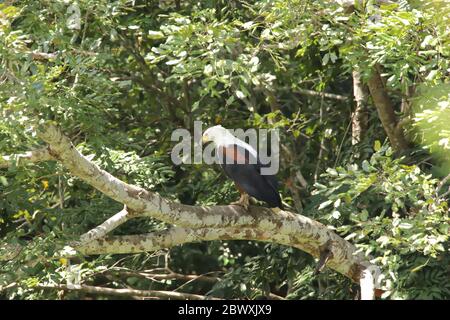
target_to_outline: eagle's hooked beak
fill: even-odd
[[[204,135],[202,135],[202,142],[205,143],[209,142],[210,141],[208,136]]]

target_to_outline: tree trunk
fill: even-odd
[[[369,79],[367,84],[372,98],[385,131],[394,150],[401,153],[407,150],[409,146],[404,134],[403,129],[395,115],[394,106],[388,95],[379,72],[374,68],[372,75]]]
[[[360,73],[358,71],[354,70],[352,74],[353,78],[353,89],[354,99],[356,103],[354,114],[352,116],[352,145],[355,145],[362,141],[367,132],[368,124],[368,112],[367,108],[368,94],[368,90],[367,85],[363,84]]]

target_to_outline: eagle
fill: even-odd
[[[261,174],[261,168],[265,167],[261,163],[256,151],[252,146],[236,137],[227,129],[220,125],[216,125],[207,129],[202,136],[202,143],[212,142],[214,144],[216,157],[226,176],[233,180],[236,187],[240,194],[239,201],[232,203],[243,207],[248,210],[251,197],[264,202],[275,211],[283,208],[280,196],[278,192],[278,182],[275,175],[265,175]]]

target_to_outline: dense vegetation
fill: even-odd
[[[450,299],[449,209],[450,139],[450,6],[444,1],[399,1],[395,3],[342,5],[342,1],[292,0],[233,1],[211,0],[194,2],[178,0],[57,1],[45,0],[4,1],[0,6],[0,155],[18,154],[43,145],[33,129],[42,121],[57,122],[79,150],[114,176],[185,204],[200,205],[226,204],[236,200],[239,194],[217,167],[202,165],[174,165],[170,159],[172,131],[177,128],[192,130],[194,120],[203,120],[205,127],[219,123],[228,128],[279,128],[282,145],[280,178],[282,199],[292,210],[328,225],[372,258],[383,270],[383,299]],[[218,241],[187,244],[167,250],[131,255],[80,256],[70,261],[55,255],[65,244],[119,211],[123,207],[68,173],[57,161],[0,167],[0,251],[15,243],[24,247],[15,258],[0,261],[0,299],[60,299],[107,298],[111,295],[43,289],[42,284],[78,283],[99,287],[168,290],[227,298],[253,299],[271,294],[290,299],[351,299],[357,296],[358,286],[329,268],[314,276],[315,261],[311,256],[296,249],[275,244],[244,241]],[[167,227],[158,220],[139,218],[120,226],[113,234],[139,234]],[[193,281],[182,275],[208,275]]]

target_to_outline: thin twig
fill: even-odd
[[[215,283],[221,280],[219,277],[207,276],[207,274],[216,273],[214,272],[209,272],[204,274],[198,275],[186,275],[178,273],[171,271],[165,274],[161,273],[154,274],[145,272],[122,271],[118,271],[119,274],[125,276],[137,276],[145,278],[153,281],[170,280],[193,281],[193,280],[197,281],[201,281],[211,283]]]
[[[439,192],[444,185],[450,180],[450,174],[446,176],[438,185],[435,192],[437,198],[440,198],[444,196],[444,195],[439,196]]]
[[[186,293],[182,293],[169,291],[147,290],[125,289],[120,289],[101,287],[92,286],[86,285],[67,285],[61,284],[57,285],[51,284],[39,284],[34,288],[43,289],[61,290],[68,291],[76,291],[99,295],[109,295],[131,297],[135,296],[142,297],[155,297],[163,299],[182,300],[221,300],[217,298],[201,295]]]
[[[295,90],[299,93],[312,96],[317,96],[325,98],[337,100],[342,101],[346,101],[350,99],[346,96],[330,93],[321,92],[305,89],[299,88]]]

